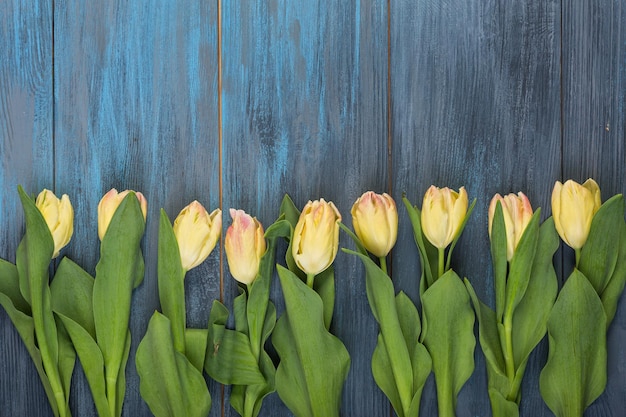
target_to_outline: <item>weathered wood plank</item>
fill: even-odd
[[[215,2],[198,1],[153,3],[148,1],[120,2],[96,2],[69,1],[55,3],[55,17],[56,179],[58,185],[73,193],[76,211],[75,242],[68,251],[70,256],[93,273],[98,256],[97,205],[102,195],[111,188],[140,190],[149,201],[149,214],[144,249],[146,276],[143,284],[134,292],[131,325],[133,338],[129,365],[124,416],[149,416],[149,410],[139,395],[139,382],[134,363],[135,350],[158,303],[156,280],[157,232],[160,207],[165,208],[172,220],[185,205],[197,198],[208,210],[219,206],[219,177],[217,87],[217,6]],[[218,250],[207,261],[187,276],[187,298],[190,326],[205,327],[211,300],[220,296]],[[79,372],[75,377],[72,409],[77,416],[96,415],[88,388]],[[213,398],[212,417],[221,415],[221,388],[214,383],[211,387]]]
[[[24,230],[22,210],[17,193],[17,185],[21,184],[28,193],[36,194],[44,188],[55,189],[53,178],[53,145],[52,130],[53,122],[52,67],[52,1],[41,1],[34,4],[28,1],[10,0],[0,2],[0,184],[0,257],[14,263],[16,249]],[[52,414],[36,370],[19,336],[7,314],[0,307],[0,405],[3,415],[45,416]],[[58,193],[67,192],[62,188],[57,188]]]
[[[563,181],[570,178],[581,182],[591,177],[599,183],[604,201],[614,194],[626,192],[626,110],[626,9],[622,1],[582,2],[563,0]],[[604,417],[622,415],[626,409],[626,349],[623,344],[626,339],[626,296],[623,295],[608,335],[608,379],[606,391],[591,405],[587,413],[591,416]],[[568,249],[564,264],[571,268],[574,262],[572,252]]]
[[[493,283],[487,231],[487,211],[490,199],[495,193],[526,192],[535,207],[544,207],[544,219],[549,212],[549,191],[560,172],[559,53],[559,5],[558,1],[538,2],[509,2],[496,0],[484,2],[451,1],[391,2],[391,79],[394,194],[399,198],[404,191],[413,203],[421,207],[424,193],[431,184],[457,189],[464,184],[471,199],[477,198],[477,205],[456,250],[453,265],[459,274],[471,280],[480,298],[493,305]],[[419,274],[417,255],[408,220],[403,209],[401,221],[404,225],[393,261],[394,281],[417,299]],[[486,389],[486,374],[483,356],[477,346],[475,373],[459,395],[458,416],[489,415],[490,409]],[[538,364],[544,359],[535,355],[529,369],[523,392],[523,415],[544,416],[550,415],[539,396],[537,384]],[[432,379],[424,390],[421,415],[436,415],[436,395]]]
[[[348,2],[338,0],[301,2],[281,1],[258,2],[247,1],[223,2],[223,80],[224,207],[241,208],[254,215],[266,226],[275,220],[283,194],[288,192],[300,209],[309,200],[321,198],[335,202],[347,224],[351,224],[350,207],[361,193],[369,189],[384,192],[387,182],[387,59],[386,52],[387,20],[386,1],[368,0]],[[389,404],[373,382],[370,366],[377,330],[366,300],[363,268],[355,258],[339,253],[336,262],[336,310],[332,330],[345,344],[352,357],[351,371],[344,389],[342,416],[389,416]],[[261,415],[269,416],[291,415],[274,393],[265,400]],[[224,297],[229,303],[237,293],[234,281],[227,277]],[[284,308],[277,278],[273,285],[272,297],[281,313]],[[342,234],[341,245],[351,247],[352,243]],[[227,405],[224,415],[235,416],[235,412]],[[277,259],[281,264],[285,248],[281,247]]]

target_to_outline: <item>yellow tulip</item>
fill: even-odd
[[[462,225],[467,213],[468,205],[468,197],[464,187],[461,187],[458,193],[446,187],[442,189],[431,185],[424,196],[421,215],[421,223],[423,232],[429,242],[439,249],[444,249],[453,241],[460,231]]]
[[[316,275],[327,269],[335,259],[338,249],[340,214],[334,204],[321,199],[314,201],[309,201],[304,208],[295,227],[292,244],[292,255],[298,267],[308,275]]]
[[[230,271],[233,278],[242,283],[248,285],[254,281],[259,271],[260,261],[266,250],[266,244],[263,227],[259,221],[241,210],[230,209],[230,214],[233,222],[226,232],[225,241],[225,250]]]
[[[571,180],[566,181],[564,185],[558,181],[555,184],[552,195],[552,212],[557,232],[565,243],[576,250],[582,248],[587,239],[590,229],[592,218],[601,206],[601,199],[599,186],[594,180],[588,179],[585,183],[581,185]]]
[[[522,236],[533,215],[533,209],[526,195],[520,192],[516,195],[512,193],[503,197],[499,194],[496,194],[491,201],[488,214],[489,223],[488,228],[490,237],[491,237],[493,217],[496,209],[497,202],[501,203],[507,241],[507,261],[511,260]]]
[[[131,190],[126,190],[120,193],[114,188],[113,188],[103,196],[98,205],[98,234],[101,241],[103,239],[113,216],[122,201]],[[140,204],[144,220],[146,220],[147,212],[147,201],[141,192],[134,192]]]
[[[398,227],[398,217],[396,205],[392,197],[385,193],[381,195],[368,190],[353,205],[351,211],[354,229],[357,236],[361,241],[367,250],[379,258],[385,257],[396,243]]]
[[[66,246],[69,242],[73,233],[73,229],[74,211],[68,196],[64,193],[60,200],[51,190],[43,189],[36,199],[35,204],[44,218],[53,238],[54,248],[52,258],[56,258],[59,254],[61,249]]]
[[[198,201],[193,201],[181,211],[175,220],[173,226],[173,230],[177,240],[183,269],[187,271],[201,264],[209,255],[216,245],[221,233],[222,223],[222,214],[220,209],[215,209],[210,215]]]

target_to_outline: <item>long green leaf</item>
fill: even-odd
[[[474,321],[474,315],[466,289],[462,282],[453,270],[449,270],[440,277],[422,296],[422,302],[424,319],[427,323],[427,328],[423,328],[424,336],[424,343],[431,355],[436,382],[439,410],[439,417],[455,416],[456,398],[461,388],[470,377],[474,369],[474,355],[475,339],[473,331]]]
[[[126,349],[128,326],[131,304],[131,294],[134,286],[140,256],[139,247],[145,226],[143,216],[137,199],[134,193],[129,193],[122,201],[112,218],[101,244],[101,256],[96,268],[96,276],[93,292],[93,306],[96,337],[104,358],[107,376],[107,380],[117,380]],[[109,396],[113,393],[108,390]]]
[[[614,196],[603,204],[593,218],[588,238],[582,249],[578,266],[579,270],[585,275],[596,291],[601,296],[605,288],[609,284],[618,260],[620,233],[621,225],[624,221],[625,204],[623,196],[618,194]]]
[[[606,318],[602,304],[592,285],[580,271],[574,270],[563,287],[554,305],[548,321],[549,349],[548,360],[540,375],[540,392],[547,405],[557,417],[582,416],[585,409],[605,390],[607,375]]]
[[[211,403],[211,398],[203,376],[186,357],[175,349],[169,320],[162,314],[155,312],[149,323],[147,331],[137,350],[136,360],[137,370],[140,377],[140,393],[156,417],[206,417],[210,411]]]
[[[517,371],[521,364],[525,363],[533,350],[546,334],[549,315],[556,298],[558,290],[557,276],[553,264],[553,256],[559,246],[559,239],[552,218],[548,218],[539,229],[539,235],[530,277],[524,296],[519,302],[514,312],[512,334],[512,342],[514,350],[514,363]]]
[[[613,320],[617,309],[617,306],[626,283],[626,223],[622,221],[616,228],[620,230],[619,249],[618,259],[612,276],[601,295],[601,299],[607,318],[607,328]]]
[[[286,312],[278,321],[272,336],[272,341],[281,359],[276,375],[276,388],[281,399],[297,417],[328,417],[339,416],[342,389],[350,366],[349,354],[339,339],[328,332],[324,325],[322,300],[317,293],[310,288],[291,272],[279,265],[278,271],[286,306]]]
[[[421,215],[419,209],[411,204],[411,202],[405,197],[403,197],[403,201],[407,210],[412,227],[415,241],[419,251],[421,268],[422,268],[422,278],[420,284],[420,297],[424,292],[425,290],[431,286],[436,278],[437,274],[438,263],[436,249],[424,238],[421,225]]]
[[[490,241],[490,246],[493,268],[494,272],[495,306],[496,317],[498,322],[502,322],[502,318],[504,314],[505,303],[506,299],[506,287],[508,263],[507,258],[507,243],[506,230],[501,203],[498,200],[492,222],[492,227]]]
[[[185,296],[184,283],[185,273],[182,267],[178,243],[169,219],[165,211],[161,209],[159,228],[158,251],[158,280],[159,298],[163,315],[167,316],[172,326],[172,332],[175,349],[185,355],[185,331],[186,325]]]

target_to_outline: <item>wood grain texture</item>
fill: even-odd
[[[42,1],[33,5],[31,1],[8,0],[0,2],[0,257],[15,263],[16,248],[23,235],[24,225],[22,210],[16,188],[20,183],[27,193],[36,195],[44,188],[55,190],[53,174],[53,144],[52,131],[53,121],[52,72],[52,1]],[[37,417],[52,414],[38,375],[22,341],[4,309],[0,308],[0,415],[24,415],[24,410],[30,410],[27,415]]]
[[[626,97],[626,5],[620,1],[582,2],[563,0],[563,9],[563,180],[572,179],[580,182],[593,177],[601,188],[603,201],[615,194],[626,192],[625,166],[626,162],[626,117],[625,111]],[[606,390],[589,408],[585,415],[603,417],[614,417],[623,415],[626,408],[626,350],[624,342],[626,338],[626,297],[623,293],[615,317],[608,331],[608,378]],[[567,249],[564,262],[565,268],[571,269],[574,261],[572,251]]]
[[[147,230],[143,245],[147,271],[144,283],[134,292],[131,330],[133,337],[130,360],[127,369],[127,385],[124,416],[150,416],[148,408],[140,397],[138,376],[134,364],[135,350],[158,303],[156,264],[159,209],[164,207],[172,221],[183,207],[196,198],[209,210],[219,206],[219,175],[217,87],[217,8],[215,2],[198,1],[186,2],[183,8],[180,2],[87,2],[79,1],[57,2],[55,10],[55,97],[57,108],[55,115],[56,178],[58,185],[73,191],[76,213],[75,236],[68,253],[92,273],[98,258],[97,205],[102,195],[111,188],[139,190],[145,194],[149,205]],[[186,279],[189,326],[206,327],[211,300],[220,297],[219,270],[219,251],[215,251],[207,262],[190,272]],[[72,409],[77,416],[96,416],[88,388],[81,373],[77,373],[74,379]],[[213,417],[221,414],[221,387],[212,383]]]
[[[241,208],[254,215],[266,226],[276,219],[282,197],[288,192],[300,210],[307,201],[322,198],[333,201],[341,212],[345,223],[351,225],[349,212],[353,202],[366,190],[384,191],[387,183],[387,58],[386,53],[387,21],[386,2],[371,0],[345,2],[340,0],[300,2],[274,0],[269,2],[243,1],[223,2],[223,91],[224,207]],[[336,261],[336,309],[331,331],[343,341],[352,357],[351,369],[343,394],[342,416],[384,416],[389,414],[388,403],[373,381],[369,367],[378,329],[366,301],[363,268],[356,258],[340,253]],[[265,399],[261,416],[287,416],[291,414],[274,394]],[[285,310],[277,278],[273,283],[272,298],[281,313]],[[229,278],[225,282],[225,299],[229,304],[237,293],[234,281]],[[341,246],[353,246],[347,237],[342,234]],[[277,259],[282,264],[285,247],[280,247]],[[235,411],[227,407],[224,415],[235,416]]]
[[[559,38],[559,2],[510,2],[497,0],[484,2],[451,1],[391,2],[391,63],[392,139],[394,195],[398,200],[404,191],[412,203],[421,207],[424,193],[431,184],[456,189],[464,185],[471,199],[477,198],[477,204],[453,256],[453,269],[470,279],[481,299],[494,306],[493,282],[487,230],[487,208],[494,193],[526,192],[535,207],[547,208],[553,180],[560,175]],[[395,282],[417,300],[419,280],[418,258],[406,212],[402,209],[400,222],[404,224],[394,256],[393,269]],[[460,393],[457,411],[459,416],[490,415],[484,359],[477,345],[475,372]],[[523,415],[550,416],[539,395],[537,381],[538,363],[544,359],[534,355],[523,389]],[[437,414],[435,385],[432,376],[423,393],[421,415],[432,416]]]

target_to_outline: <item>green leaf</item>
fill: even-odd
[[[334,309],[335,295],[334,266],[331,266],[315,277],[313,288],[315,292],[317,292],[323,303],[323,310],[324,324],[327,330],[330,328]]]
[[[391,400],[398,415],[405,416],[409,409],[414,396],[413,377],[411,358],[408,347],[415,341],[419,341],[419,316],[415,317],[412,310],[407,307],[405,298],[396,301],[395,291],[391,280],[367,255],[344,249],[345,252],[358,256],[366,267],[366,292],[371,310],[380,327],[380,331],[382,339],[378,342],[371,366],[376,367],[375,378],[380,387]],[[397,307],[398,301],[408,315],[402,324]],[[406,338],[401,325],[405,324]],[[417,339],[413,338],[415,330],[417,333]],[[411,333],[408,328],[412,328]],[[379,380],[384,386],[380,385]],[[399,400],[399,404],[395,403]]]
[[[350,366],[349,354],[339,339],[328,332],[324,325],[323,306],[322,301],[318,294],[306,285],[291,272],[279,265],[278,271],[286,306],[286,313],[278,320],[272,336],[272,341],[281,360],[276,375],[276,388],[281,399],[296,417],[328,417],[339,416],[342,389]]]
[[[512,324],[512,342],[514,354],[514,361],[517,373],[521,364],[525,363],[533,350],[546,334],[549,315],[556,298],[558,290],[557,276],[553,264],[553,256],[559,246],[559,239],[552,218],[548,218],[543,224],[539,230],[536,250],[528,284],[524,296],[519,302],[514,312]]]
[[[456,235],[450,245],[449,248],[445,265],[445,270],[449,270],[451,263],[452,253],[464,229],[466,224],[469,219],[474,208],[477,200],[474,199],[468,209],[461,225]]]
[[[22,340],[35,366],[54,414],[57,415],[58,411],[54,394],[51,387],[47,376],[44,370],[41,355],[36,343],[33,318],[30,315],[30,307],[23,298],[19,290],[20,284],[16,266],[6,261],[0,259],[0,303],[11,320]]]
[[[292,228],[295,228],[300,216],[300,212],[295,205],[288,194],[285,195],[281,203],[279,214],[284,217],[284,219],[290,224]]]
[[[226,329],[226,324],[229,313],[227,308],[215,299],[210,313],[208,333],[207,352],[204,367],[205,371],[215,380],[226,385],[243,385],[262,384],[265,380],[258,368],[257,360],[252,352],[249,340],[246,334],[233,330]]]
[[[488,367],[498,374],[508,380],[506,376],[506,367],[498,330],[498,322],[495,312],[485,304],[479,300],[472,285],[469,280],[465,279],[464,282],[475,310],[479,325],[479,339]],[[505,391],[501,391],[504,395],[508,394],[509,387],[507,382]]]
[[[140,394],[156,417],[206,417],[210,411],[211,403],[211,398],[203,376],[186,357],[175,349],[172,336],[170,321],[162,314],[155,312],[149,323],[147,331],[137,350],[136,360],[137,370],[140,377]]]
[[[65,405],[67,410],[69,410],[69,398],[70,394],[71,380],[76,360],[76,353],[73,347],[69,336],[67,332],[60,321],[58,317],[56,319],[56,325],[58,330],[59,342],[59,355],[58,362],[59,372],[63,389],[65,396]]]
[[[120,204],[112,218],[101,244],[101,256],[96,268],[96,276],[93,292],[93,305],[96,339],[103,355],[106,371],[106,376],[109,381],[117,380],[126,348],[131,302],[131,295],[136,278],[140,254],[139,247],[145,226],[143,216],[137,199],[134,193],[129,193]]]
[[[403,197],[403,201],[407,210],[413,229],[414,238],[419,252],[422,271],[422,278],[420,284],[420,297],[434,282],[438,273],[438,250],[424,238],[421,226],[421,214],[419,209],[411,204],[409,200],[405,197]]]
[[[587,278],[599,295],[603,294],[605,288],[609,283],[615,269],[620,249],[619,245],[621,225],[624,221],[624,197],[618,194],[605,202],[593,217],[588,238],[581,251],[578,268]]]
[[[191,329],[189,328],[185,330],[185,340],[186,348],[185,355],[195,368],[200,372],[202,372],[204,365],[207,351],[208,329]]]
[[[163,315],[169,319],[172,326],[172,332],[175,349],[185,355],[185,333],[186,323],[185,300],[185,293],[184,284],[185,272],[182,267],[178,243],[169,219],[165,211],[161,209],[159,228],[158,251],[158,282],[159,298]]]
[[[92,297],[93,293],[94,280],[95,279],[69,258],[65,257],[60,263],[51,285],[52,308],[55,313],[64,315],[74,321],[89,333],[88,334],[95,340],[95,326],[93,316],[93,301]]]
[[[498,322],[502,322],[502,318],[504,314],[506,295],[506,289],[508,262],[507,257],[507,243],[506,230],[501,202],[497,201],[492,223],[490,243],[491,254],[495,281],[494,285],[496,297],[496,317]],[[478,309],[475,302],[474,304],[478,315]]]
[[[540,209],[537,209],[528,224],[521,238],[515,251],[515,254],[511,260],[509,273],[506,285],[505,311],[505,315],[512,314],[515,309],[526,293],[527,287],[531,278],[531,273],[536,252],[539,233],[539,229]]]
[[[519,417],[519,409],[517,403],[513,401],[508,401],[504,395],[498,390],[490,387],[488,390],[492,411],[493,417]]]
[[[396,307],[398,312],[398,316],[407,347],[409,348],[409,352],[413,376],[413,397],[408,411],[405,416],[418,416],[421,397],[423,388],[432,369],[432,360],[425,346],[419,342],[420,336],[420,320],[418,312],[414,304],[405,293],[401,292],[396,297]]]
[[[607,318],[607,328],[613,320],[617,309],[617,306],[626,283],[626,223],[622,221],[618,227],[620,230],[619,249],[619,253],[616,266],[612,276],[601,295],[601,298]]]
[[[593,287],[581,272],[575,269],[564,285],[554,305],[548,321],[549,351],[547,362],[540,376],[540,392],[547,405],[557,417],[582,416],[585,409],[605,390],[607,374],[606,318],[602,304]]]
[[[474,369],[474,354],[475,340],[473,331],[474,321],[474,313],[470,305],[470,300],[465,287],[460,279],[452,269],[440,276],[422,297],[423,315],[428,327],[423,329],[424,335],[424,343],[431,356],[436,383],[439,409],[439,416],[455,416],[456,398],[461,388],[471,375]]]
[[[122,416],[122,409],[124,401],[126,386],[126,378],[125,371],[130,352],[131,340],[131,336],[130,331],[127,331],[127,336],[120,366],[119,368],[117,381],[116,386],[116,393],[115,402],[116,416]]]

